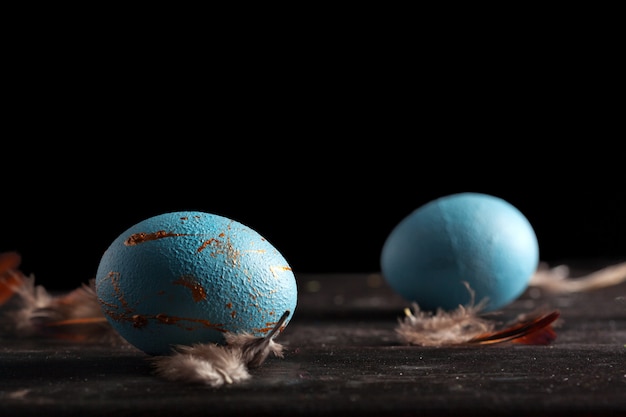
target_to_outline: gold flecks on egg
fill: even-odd
[[[172,283],[175,285],[180,285],[190,289],[192,293],[192,297],[195,302],[203,301],[207,299],[207,295],[206,291],[202,286],[197,280],[195,276],[189,275],[185,275],[181,277]]]

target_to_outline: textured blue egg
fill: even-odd
[[[294,313],[297,302],[297,285],[292,269],[279,251],[257,232],[238,222],[219,215],[195,211],[166,213],[141,221],[121,234],[104,253],[97,270],[95,287],[98,300],[105,315],[114,329],[132,345],[151,355],[168,354],[174,345],[190,345],[196,343],[224,343],[224,334],[246,332],[261,337],[273,328],[285,311],[290,310],[290,315],[283,327],[287,325]]]
[[[417,303],[421,309],[434,311],[438,309],[451,310],[470,303],[472,298],[464,282],[475,292],[475,301],[489,300],[484,311],[496,310],[505,306],[519,297],[527,287],[539,263],[539,247],[536,235],[528,219],[515,207],[503,199],[489,195],[469,192],[449,195],[432,201],[418,208],[402,220],[391,232],[384,243],[381,255],[381,272],[391,287],[405,299]]]

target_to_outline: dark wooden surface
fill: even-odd
[[[501,313],[503,319],[544,306],[562,311],[556,326],[557,339],[548,346],[506,345],[459,347],[418,347],[401,344],[394,331],[406,302],[392,292],[379,275],[354,274],[324,275],[298,275],[299,304],[290,324],[276,340],[286,347],[284,359],[271,357],[259,368],[252,370],[252,379],[240,384],[213,388],[169,382],[155,376],[145,354],[126,346],[83,345],[51,340],[18,340],[0,337],[0,416],[42,415],[47,416],[91,415],[106,416],[278,416],[282,415],[438,416],[611,416],[626,415],[626,283],[588,292],[565,295],[551,295],[528,291]],[[579,274],[589,269],[579,268]]]

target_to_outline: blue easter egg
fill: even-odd
[[[276,324],[285,310],[291,312],[283,327],[287,325],[294,313],[297,302],[297,285],[292,269],[279,251],[257,232],[238,222],[222,216],[196,211],[184,211],[161,214],[145,220],[131,227],[114,240],[103,255],[98,267],[95,282],[96,294],[104,314],[115,330],[132,345],[151,355],[168,354],[174,345],[190,345],[196,343],[225,343],[225,333],[247,333],[261,337],[267,334]]]
[[[472,299],[465,282],[475,292],[475,302],[488,301],[483,311],[497,310],[512,302],[524,292],[537,268],[539,260],[539,247],[536,235],[528,219],[515,207],[503,199],[489,195],[469,192],[450,195],[436,199],[416,209],[395,226],[385,241],[381,253],[381,271],[389,286],[405,299],[417,303],[422,310],[451,310],[470,304]]]

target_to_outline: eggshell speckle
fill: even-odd
[[[526,288],[538,265],[539,259],[539,246],[534,230],[526,217],[515,207],[503,199],[489,195],[469,192],[450,195],[432,201],[418,208],[402,220],[391,232],[384,243],[381,255],[381,271],[388,284],[402,297],[418,304],[420,309],[433,311],[438,309],[451,310],[471,302],[471,296],[464,282],[475,292],[475,301],[488,300],[484,311],[496,310],[505,306],[520,296]]]
[[[151,355],[168,354],[174,345],[212,342],[223,344],[225,332],[241,333],[246,332],[261,337],[271,330],[287,309],[291,314],[283,326],[287,325],[294,313],[297,302],[297,285],[292,269],[278,250],[254,230],[236,221],[221,216],[202,212],[190,211],[161,214],[140,222],[122,233],[106,250],[97,269],[95,286],[98,300],[107,319],[120,335],[137,348]]]

